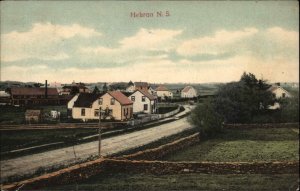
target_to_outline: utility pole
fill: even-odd
[[[101,157],[101,129],[102,131],[101,126],[101,106],[99,109],[99,115],[98,130],[98,156]]]

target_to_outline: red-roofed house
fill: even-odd
[[[161,85],[155,89],[157,97],[161,98],[163,101],[166,97],[171,98],[173,97],[173,93],[170,91],[164,86]]]
[[[133,115],[133,102],[126,97],[122,92],[118,91],[110,91],[103,95],[98,101],[99,107],[104,110],[108,109],[110,111],[110,115],[113,119],[118,120],[122,120],[120,121],[131,119]]]
[[[186,86],[181,92],[181,98],[193,98],[197,96],[197,91],[191,86]]]
[[[136,113],[141,112],[150,114],[155,113],[156,113],[157,108],[156,105],[157,99],[147,91],[145,90],[136,90],[135,92],[128,96],[128,97],[133,103],[133,112]]]

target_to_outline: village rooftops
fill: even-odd
[[[136,82],[134,83],[135,87],[147,87],[148,89],[148,85],[149,86],[147,82]]]
[[[158,87],[154,90],[159,91],[169,91],[166,87],[161,85],[161,86]]]
[[[74,107],[91,107],[94,101],[101,97],[104,94],[100,94],[84,93],[80,93],[77,99],[74,103]]]
[[[12,87],[11,90],[11,95],[45,95],[45,88],[31,87]],[[58,92],[56,88],[47,88],[47,95],[58,95]]]
[[[129,105],[134,103],[126,97],[122,92],[118,91],[109,91],[111,92],[107,92],[107,93],[117,100],[121,105]]]

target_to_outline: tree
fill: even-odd
[[[254,116],[262,113],[266,110],[269,105],[273,105],[275,100],[274,96],[268,89],[270,86],[263,80],[257,80],[255,76],[256,75],[244,73],[241,77],[240,82],[235,82],[229,83],[223,86],[218,90],[215,101],[216,111],[224,117],[225,122],[234,123],[245,123],[250,122]]]
[[[99,94],[100,92],[100,91],[96,85],[92,93],[95,94]]]
[[[107,83],[105,82],[102,88],[102,89],[104,93],[108,91]]]
[[[199,131],[201,136],[204,137],[210,137],[215,135],[221,131],[222,129],[222,125],[223,119],[221,115],[216,112],[215,106],[213,101],[212,100],[208,100],[202,104],[198,104],[191,114],[189,118],[189,120],[192,124],[196,126],[196,127]]]
[[[72,86],[70,94],[73,95],[77,94],[78,92],[79,94],[79,88],[76,86]]]
[[[292,97],[288,98],[284,98],[280,100],[279,100],[281,107],[279,111],[280,113],[280,122],[299,122],[299,95],[298,93]]]

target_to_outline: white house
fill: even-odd
[[[197,96],[197,92],[196,89],[191,86],[186,86],[181,92],[181,98],[193,98]]]
[[[276,85],[274,85],[272,86],[267,90],[273,93],[277,99],[281,98],[292,97],[292,95],[287,91],[280,86]]]
[[[276,99],[285,98],[292,97],[292,95],[287,91],[280,86],[278,85],[274,85],[272,86],[267,90],[273,93],[275,95]],[[275,102],[274,105],[267,106],[269,107],[267,108],[273,110],[278,109],[280,108],[280,104],[277,102]]]
[[[147,91],[140,90],[136,90],[135,92],[128,96],[128,97],[133,103],[133,111],[134,113],[138,113],[141,112],[150,114],[155,113],[156,113],[157,108],[156,105],[156,100],[154,96],[152,95]]]
[[[165,97],[172,98],[173,98],[173,93],[170,91],[165,87],[161,85],[162,86],[160,86],[155,89],[157,96],[158,97],[162,99],[165,99]]]

